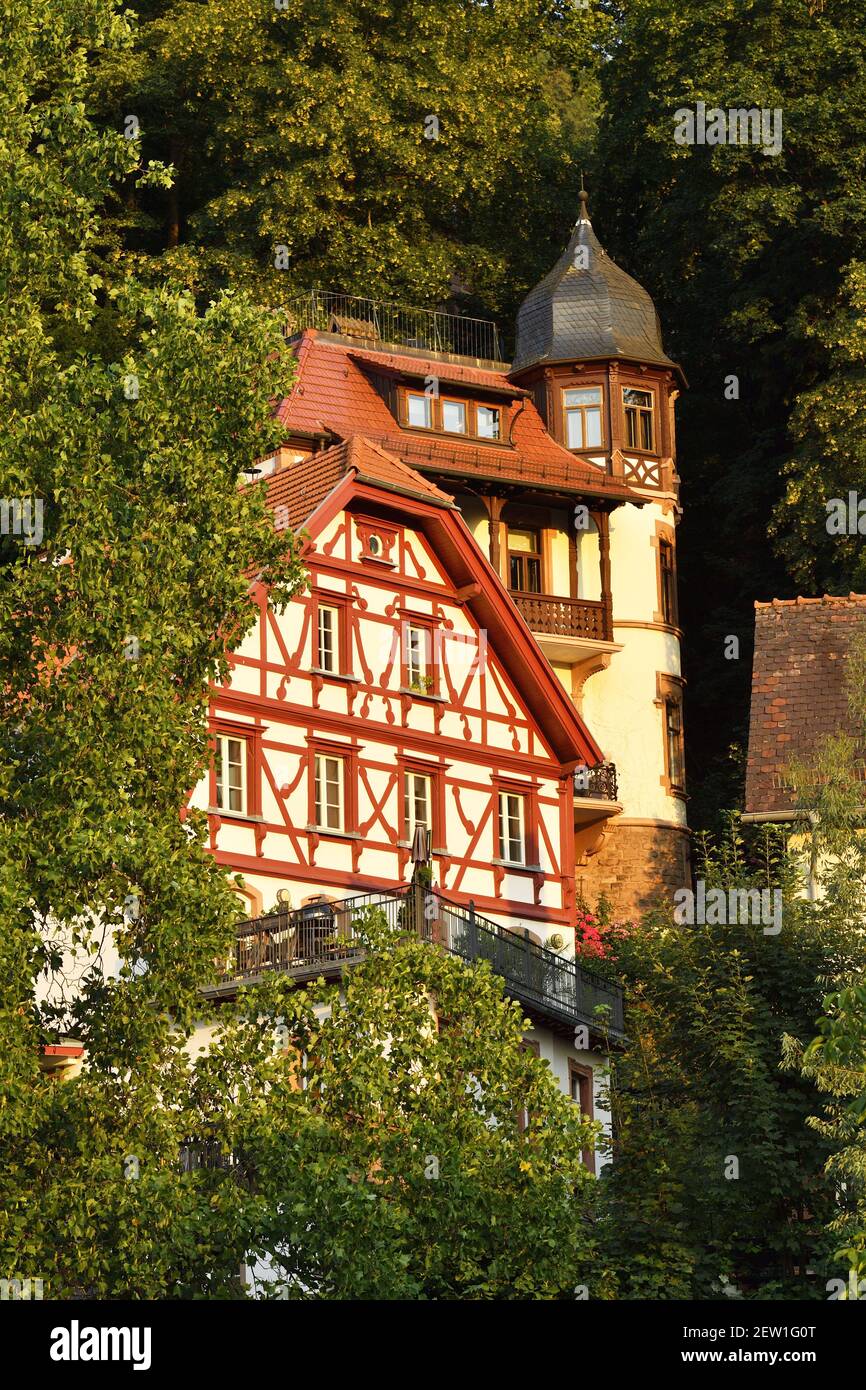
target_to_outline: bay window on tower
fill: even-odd
[[[581,449],[602,447],[602,387],[588,387],[577,389],[567,389],[563,391],[563,402],[566,444],[569,449]]]
[[[625,416],[627,448],[650,452],[654,451],[653,395],[651,391],[628,388],[623,388],[623,401]]]

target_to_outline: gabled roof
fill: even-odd
[[[796,805],[794,794],[785,784],[785,768],[794,755],[807,758],[824,736],[842,730],[854,735],[844,685],[845,661],[853,630],[866,620],[866,595],[851,594],[846,597],[800,598],[755,604],[756,620],[745,803],[746,815],[767,817],[775,812],[790,813]]]
[[[539,363],[617,358],[675,368],[676,364],[664,353],[658,316],[649,293],[610,258],[597,239],[587,213],[585,193],[581,192],[581,213],[565,250],[551,271],[529,293],[518,310],[516,346],[512,374]]]
[[[362,481],[379,485],[390,491],[423,498],[434,505],[453,506],[453,499],[391,454],[363,436],[353,435],[349,439],[291,465],[270,476],[266,481],[268,505],[275,509],[281,505],[287,508],[286,524],[294,530],[299,529],[342,479],[350,473]]]
[[[289,433],[325,435],[342,441],[358,433],[379,444],[417,470],[529,484],[641,505],[644,499],[624,482],[576,458],[549,434],[531,398],[503,372],[463,366],[417,356],[368,352],[321,334],[317,329],[306,329],[298,342],[298,373],[292,392],[281,401],[276,414]],[[373,373],[376,369],[419,377],[428,376],[508,397],[507,407],[512,413],[507,442],[486,444],[402,430],[374,384]]]
[[[582,762],[594,767],[604,757],[510,597],[449,496],[366,439],[357,437],[325,451],[307,457],[265,480],[268,505],[274,508],[282,504],[289,507],[289,525],[298,530],[302,525],[312,542],[337,514],[356,501],[392,507],[397,520],[422,534],[487,639],[489,646],[509,675],[538,728],[559,762],[566,767]]]

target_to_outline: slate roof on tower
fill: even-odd
[[[617,358],[676,368],[676,364],[664,353],[659,319],[649,293],[610,258],[597,239],[587,213],[585,192],[581,190],[581,212],[565,251],[547,276],[529,292],[518,311],[516,348],[510,375],[542,362]]]

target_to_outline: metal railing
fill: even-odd
[[[300,979],[339,974],[343,967],[361,960],[364,950],[358,925],[364,911],[374,907],[383,913],[390,929],[410,933],[469,962],[487,959],[493,971],[503,979],[508,993],[531,1012],[572,1031],[579,1023],[601,1026],[595,1009],[606,1008],[605,1027],[614,1036],[623,1034],[623,997],[621,989],[580,965],[534,942],[528,931],[516,933],[476,913],[471,903],[467,906],[451,903],[434,890],[409,887],[397,892],[375,892],[336,902],[321,902],[245,922],[239,925],[234,961],[228,963],[222,982],[250,980],[276,968]]]
[[[608,642],[612,637],[608,605],[602,600],[594,601],[567,597],[547,595],[511,590],[511,595],[527,624],[533,632],[544,635],[589,638]]]
[[[369,347],[379,344],[388,344],[470,358],[476,361],[501,361],[502,344],[495,322],[466,316],[406,306],[394,303],[315,289],[293,298],[287,306],[286,335],[292,336],[306,328],[313,328],[355,339]]]
[[[616,766],[611,762],[604,762],[591,767],[582,767],[575,769],[574,776],[574,796],[583,798],[617,801],[618,788]]]

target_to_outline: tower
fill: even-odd
[[[597,474],[628,483],[635,499],[611,511],[609,522],[611,649],[575,672],[573,696],[616,770],[621,814],[577,832],[584,894],[589,901],[603,891],[622,912],[641,910],[659,888],[668,892],[688,881],[689,862],[683,741],[683,695],[676,571],[676,524],[679,513],[674,406],[685,376],[664,351],[658,316],[649,293],[608,256],[595,235],[587,210],[587,195],[582,189],[580,214],[565,251],[550,272],[529,292],[518,312],[515,354],[508,378],[529,392],[552,437]]]

